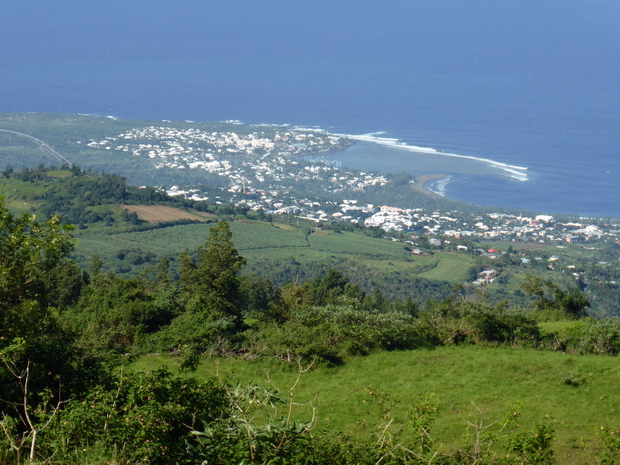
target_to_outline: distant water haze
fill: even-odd
[[[598,216],[620,216],[620,3],[606,0],[587,2],[573,0],[435,1],[400,0],[381,2],[366,0],[295,2],[277,0],[262,2],[248,1],[146,0],[96,2],[24,0],[3,5],[0,17],[0,111],[36,111],[90,113],[129,118],[209,121],[235,119],[247,122],[319,126],[333,132],[358,135],[380,132],[409,146],[425,147],[470,158],[448,157],[361,142],[341,154],[343,163],[360,168],[424,173],[436,171],[451,175],[443,190],[448,197],[479,204]],[[476,159],[526,168],[527,180]]]

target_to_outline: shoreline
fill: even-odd
[[[440,198],[445,199],[446,197],[440,195],[426,188],[426,186],[429,182],[446,177],[446,174],[424,174],[426,175],[421,175],[414,178],[414,184],[412,184],[412,188],[418,192],[428,195],[432,197]]]
[[[482,163],[492,168],[499,170],[503,175],[522,182],[529,181],[528,172],[528,167],[514,165],[498,161],[492,159],[441,151],[433,148],[409,145],[395,138],[389,138],[377,136],[383,133],[372,133],[370,134],[357,135],[343,134],[335,134],[344,137],[357,141],[369,142],[397,149],[419,154],[434,155],[472,161]]]

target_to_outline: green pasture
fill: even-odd
[[[129,248],[143,248],[161,254],[168,254],[177,255],[186,250],[194,250],[205,243],[210,233],[208,224],[192,224],[190,225],[181,225],[158,229],[136,232],[109,234],[97,234],[83,233],[78,236],[76,251],[79,253],[90,254],[94,253],[101,254],[113,249],[117,250]]]
[[[92,237],[81,237],[76,243],[76,251],[78,255],[83,255],[89,257],[93,255],[98,255],[104,260],[115,255],[119,250],[133,247],[128,243],[124,243],[115,241],[111,238],[104,236],[99,237],[97,236]],[[110,239],[108,240],[101,240],[103,239]]]
[[[281,227],[277,227],[265,222],[251,221],[238,221],[229,223],[233,236],[233,241],[240,252],[245,251],[249,251],[253,252],[262,250],[271,249],[292,248],[293,249],[309,247],[305,234],[296,229],[289,230]]]
[[[435,256],[438,261],[437,266],[429,270],[419,274],[419,276],[430,279],[442,280],[452,282],[465,282],[468,268],[472,265],[472,260],[470,255],[443,253],[439,253]]]
[[[402,243],[394,242],[383,239],[375,239],[364,235],[346,232],[340,233],[329,231],[314,233],[309,237],[309,241],[313,249],[327,253],[334,254],[358,255],[377,260],[405,260],[409,255],[404,249]]]
[[[0,195],[4,196],[7,200],[14,199],[24,199],[28,201],[46,194],[49,188],[48,183],[33,184],[27,183],[14,179],[0,179]]]
[[[433,429],[433,436],[446,452],[465,443],[468,432],[467,422],[482,421],[485,426],[499,420],[518,403],[522,404],[519,428],[526,430],[541,422],[552,422],[557,438],[555,449],[558,463],[586,464],[595,462],[595,456],[601,448],[597,433],[603,425],[617,427],[620,423],[620,396],[613,387],[620,385],[620,365],[615,357],[568,355],[556,352],[505,348],[483,348],[475,345],[400,352],[384,352],[347,360],[343,366],[311,370],[303,374],[294,394],[294,400],[302,405],[297,407],[298,419],[307,421],[310,417],[310,404],[318,406],[316,427],[364,435],[371,434],[381,422],[377,400],[385,395],[395,420],[393,427],[402,426],[408,408],[418,397],[434,393],[440,402],[440,415]],[[297,377],[297,367],[264,360],[245,361],[237,358],[205,359],[195,375],[200,378],[218,376],[230,382],[254,382],[261,385],[274,384],[283,396],[287,396]],[[165,364],[176,370],[179,359],[162,356],[146,356],[134,363],[131,369],[149,371]]]

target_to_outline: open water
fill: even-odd
[[[433,188],[452,198],[479,204],[597,216],[620,216],[620,3],[614,0],[468,0],[384,0],[302,0],[295,2],[280,0],[109,0],[105,2],[24,0],[2,4],[0,14],[0,111],[34,111],[90,113],[128,118],[184,120],[240,120],[244,122],[318,126],[337,133],[368,134],[401,141],[380,145],[363,142],[337,156],[350,166],[387,171],[440,172],[451,175]],[[401,144],[432,149],[459,157],[407,150]],[[501,166],[518,167],[514,173]]]

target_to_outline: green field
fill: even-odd
[[[401,243],[348,232],[319,231],[307,236],[304,230],[286,225],[273,225],[264,222],[243,220],[230,222],[234,243],[240,254],[250,261],[294,259],[301,263],[316,262],[332,262],[353,259],[370,267],[384,271],[392,271],[457,283],[465,281],[466,272],[471,263],[471,258],[464,254],[438,253],[433,257],[424,255],[414,256],[407,252]],[[176,257],[185,250],[193,251],[206,243],[213,223],[203,223],[175,226],[138,232],[107,234],[96,234],[92,231],[80,232],[77,237],[77,254],[85,256],[96,254],[109,259],[120,249],[139,248],[163,255]]]
[[[454,282],[463,282],[465,279],[466,273],[472,262],[469,256],[458,254],[441,253],[435,255],[439,258],[437,266],[429,270],[419,274],[419,276],[429,279],[436,279]]]
[[[304,374],[295,393],[295,400],[302,404],[312,403],[319,405],[316,429],[329,427],[333,430],[365,435],[372,433],[374,424],[379,423],[378,406],[369,402],[369,386],[375,393],[388,393],[397,424],[402,421],[408,408],[418,396],[434,393],[440,402],[440,414],[433,431],[433,436],[447,452],[465,443],[468,432],[467,423],[482,419],[485,425],[500,419],[518,402],[523,404],[519,423],[524,430],[543,422],[552,422],[557,438],[554,447],[558,463],[595,463],[595,456],[601,449],[597,434],[601,426],[617,426],[620,422],[620,397],[612,387],[620,385],[620,367],[616,357],[568,355],[556,352],[503,348],[498,349],[467,346],[398,352],[383,352],[364,357],[349,359],[342,367],[322,368]],[[267,371],[272,382],[286,394],[296,378],[296,367],[267,361],[246,361],[239,359],[206,359],[195,374],[202,378],[217,375],[230,381],[251,381],[267,386]],[[132,367],[138,370],[151,370],[164,364],[174,368],[179,359],[161,356],[149,356],[138,360]],[[299,420],[308,420],[310,414],[307,405],[298,407]]]
[[[192,251],[205,244],[209,236],[213,223],[202,223],[198,224],[180,225],[146,231],[100,235],[83,234],[78,236],[77,251],[85,254],[96,251],[100,245],[120,248],[135,247],[141,247],[159,253],[177,255],[186,250]],[[267,223],[245,221],[231,223],[230,226],[237,249],[244,255],[271,256],[271,250],[285,248],[289,251],[287,255],[294,255],[295,249],[310,248],[303,235],[272,226]]]

